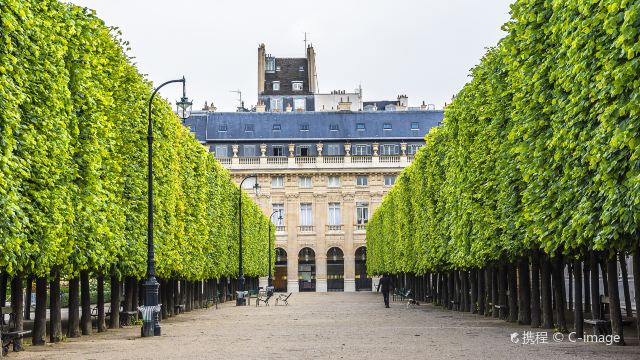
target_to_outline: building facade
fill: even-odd
[[[281,221],[276,214],[273,218],[276,227],[276,257],[274,285],[279,291],[352,291],[371,290],[372,282],[366,271],[366,223],[403,168],[410,164],[417,149],[424,144],[423,138],[431,128],[438,125],[443,119],[443,110],[395,111],[263,112],[219,113],[208,111],[194,112],[185,124],[231,173],[238,183],[247,175],[256,174],[261,188],[260,195],[251,194],[267,215],[277,210],[283,213]]]

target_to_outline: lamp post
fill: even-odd
[[[190,115],[191,109],[191,103],[187,101],[185,90],[185,77],[181,79],[171,80],[162,84],[154,90],[149,100],[148,109],[148,134],[147,138],[148,146],[148,221],[147,244],[148,248],[147,271],[147,280],[143,283],[144,295],[144,302],[145,308],[157,307],[159,302],[158,296],[159,284],[155,277],[154,243],[153,236],[153,146],[152,119],[151,115],[152,111],[152,102],[157,92],[164,86],[173,83],[181,82],[183,85],[183,94],[182,101],[177,103],[178,107],[178,112],[184,121]],[[158,311],[153,310],[153,321],[144,321],[141,331],[142,337],[161,336],[161,329],[159,321]]]
[[[238,207],[239,215],[239,266],[238,289],[239,293],[244,291],[244,284],[243,259],[243,253],[242,249],[243,245],[242,218],[242,185],[246,180],[251,178],[255,178],[255,183],[253,187],[257,196],[259,190],[259,186],[257,181],[257,177],[256,173],[251,175],[247,176],[241,181],[239,189],[239,209]],[[236,300],[236,306],[245,305],[247,300],[242,297],[238,296]]]
[[[271,263],[271,227],[269,223],[268,248],[268,265],[269,263],[268,272],[268,286],[271,287],[273,281],[271,268],[272,270]],[[279,213],[279,215],[278,220],[282,221],[282,211],[281,209],[273,211],[273,212],[270,216],[269,220],[271,221],[272,217],[277,213]]]

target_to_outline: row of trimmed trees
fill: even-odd
[[[43,344],[45,336],[47,290],[51,299],[51,341],[62,339],[59,294],[61,279],[69,282],[70,328],[75,328],[80,302],[87,315],[89,278],[97,279],[99,287],[104,287],[104,279],[108,278],[114,291],[124,279],[133,292],[146,270],[147,158],[147,104],[153,85],[140,74],[125,52],[128,44],[119,38],[119,30],[107,26],[88,9],[52,0],[7,0],[0,3],[0,173],[0,293],[10,281],[17,327],[22,328],[22,296],[25,278],[36,279],[36,299],[33,344]],[[154,189],[156,272],[164,287],[173,289],[178,280],[185,282],[184,290],[192,283],[238,275],[238,188],[229,174],[199,143],[173,113],[167,100],[156,98],[153,105],[154,133]],[[272,225],[256,204],[243,192],[244,271],[247,276],[265,275],[267,271],[268,227]],[[90,319],[84,322],[83,332],[90,332]],[[112,291],[112,302],[119,303],[118,292]],[[68,336],[78,333],[71,329]]]
[[[433,295],[449,307],[458,285],[464,298],[473,296],[472,309],[480,310],[497,291],[491,303],[510,312],[509,319],[549,327],[555,324],[565,330],[566,288],[564,270],[568,264],[575,275],[575,317],[575,329],[581,331],[583,311],[591,312],[590,317],[601,319],[599,294],[608,296],[613,333],[623,336],[616,261],[632,254],[636,294],[636,308],[640,308],[640,231],[640,158],[640,98],[636,95],[640,80],[640,14],[638,1],[604,3],[576,1],[519,0],[512,7],[512,19],[503,27],[507,34],[471,72],[471,79],[445,110],[444,125],[431,130],[411,166],[405,169],[367,226],[367,272],[437,276],[431,282],[438,292]],[[551,306],[558,310],[552,319]]]

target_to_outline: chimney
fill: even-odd
[[[258,52],[258,94],[262,94],[264,92],[265,80],[265,69],[266,71],[265,63],[266,65],[265,52],[266,52],[264,43],[259,45]]]
[[[340,102],[338,104],[338,111],[351,111],[351,106],[352,104],[348,96],[346,101],[343,101],[343,98],[340,98]]]
[[[307,66],[309,90],[312,94],[317,92],[316,77],[316,66],[315,53],[313,45],[309,45],[306,50],[307,52]]]
[[[266,106],[263,101],[259,100],[255,108],[256,108],[256,112],[261,113],[265,112],[266,110]]]
[[[422,103],[420,107],[421,110],[428,110],[428,108],[426,104],[425,105],[425,101],[422,101]]]

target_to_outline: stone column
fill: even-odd
[[[350,155],[351,148],[351,144],[349,143],[345,143],[344,146],[345,152],[344,163],[347,164],[351,164],[351,153]]]
[[[316,292],[327,292],[327,263],[326,254],[327,250],[326,245],[326,222],[328,210],[326,194],[314,194],[315,201],[314,208],[314,219],[316,238],[314,251],[316,252]]]
[[[300,249],[297,243],[298,217],[299,217],[299,194],[295,193],[289,193],[287,196],[287,200],[285,212],[286,216],[287,236],[287,241],[288,245],[286,250],[287,252],[287,292],[299,292],[298,271],[298,253]]]
[[[342,208],[343,212],[342,217],[345,222],[344,227],[344,244],[343,248],[344,254],[344,292],[355,292],[355,271],[354,226],[353,214],[355,214],[355,194],[351,193],[343,193],[343,203]]]
[[[288,165],[290,168],[294,166],[295,166],[295,144],[291,143],[292,144],[288,144],[288,149],[289,153],[288,158]]]

